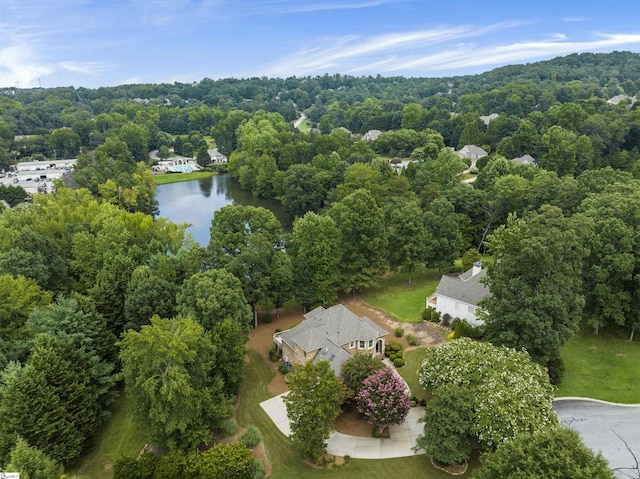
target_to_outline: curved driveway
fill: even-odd
[[[554,401],[553,405],[563,425],[572,428],[578,432],[587,446],[596,452],[600,451],[609,462],[610,468],[616,470],[617,477],[640,477],[640,471],[634,455],[640,459],[640,405],[623,405],[582,398],[559,398]]]
[[[554,401],[553,405],[563,425],[572,428],[578,432],[587,446],[596,452],[600,451],[620,478],[640,477],[640,465],[636,463],[635,457],[640,458],[640,405],[623,405],[582,398],[559,398]],[[423,426],[418,420],[424,416],[424,408],[414,407],[410,412],[404,424],[390,427],[391,438],[381,439],[351,436],[335,432],[328,441],[327,452],[339,456],[349,455],[353,458],[376,459],[402,457],[420,454],[413,451],[417,437],[423,432]],[[280,431],[288,437],[291,433],[285,407],[282,397],[285,393],[260,404]]]
[[[404,423],[400,425],[390,427],[390,438],[382,439],[352,436],[336,432],[333,433],[327,444],[327,453],[339,456],[349,456],[353,458],[372,459],[379,459],[403,457],[421,454],[425,451],[414,452],[412,449],[416,444],[417,437],[423,432],[423,426],[417,420],[424,416],[424,407],[413,407],[410,411]],[[284,393],[259,404],[278,428],[285,436],[289,436],[291,432],[285,406],[282,397],[288,393]]]

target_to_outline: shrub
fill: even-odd
[[[416,346],[420,344],[420,339],[415,336],[411,334],[410,334],[408,335],[407,336],[407,340],[409,345]]]
[[[282,374],[286,374],[289,372],[289,368],[284,364],[280,364],[278,367],[278,369]]]
[[[451,316],[447,313],[445,313],[442,317],[441,321],[444,326],[449,326],[451,320]]]
[[[474,339],[482,339],[484,336],[485,329],[483,325],[481,326],[476,326],[468,323],[464,321],[465,325],[464,326],[464,336]]]
[[[403,351],[401,350],[395,353],[396,358],[403,358]]]
[[[241,434],[240,438],[240,442],[246,446],[247,448],[252,449],[260,443],[261,439],[261,434],[259,428],[253,424],[250,424],[245,431]]]
[[[392,351],[398,351],[402,350],[402,346],[399,342],[395,341],[390,341],[387,347],[389,349]]]
[[[264,465],[260,460],[254,458],[251,475],[251,479],[262,479],[266,476],[266,471]]]
[[[404,359],[400,358],[397,358],[393,360],[393,363],[396,368],[404,367],[405,363]]]
[[[278,350],[277,350],[274,345],[269,351],[269,357],[272,362],[277,362],[280,358],[280,354]]]
[[[557,386],[561,381],[564,375],[565,369],[564,363],[562,358],[559,355],[552,358],[548,361],[546,365],[550,380],[551,384],[555,385]]]
[[[365,353],[360,354],[356,354],[345,362],[342,367],[341,374],[345,384],[354,394],[358,393],[364,380],[372,374],[380,369],[384,368],[383,362],[378,358]]]
[[[422,313],[422,318],[424,321],[439,322],[440,320],[440,312],[438,311],[434,308],[430,306],[426,308],[425,308]]]
[[[397,357],[395,353],[396,352],[392,352],[389,356],[389,359],[392,361],[394,361]]]
[[[225,436],[232,436],[236,434],[238,427],[237,422],[233,419],[229,418],[222,421],[219,427],[219,431]]]
[[[399,327],[395,329],[395,336],[399,338],[403,336],[404,332],[404,329],[400,327]]]

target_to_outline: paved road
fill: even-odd
[[[616,471],[617,476],[622,478],[635,477],[640,477],[640,473],[634,455],[640,460],[640,405],[622,405],[578,398],[564,398],[554,400],[554,408],[560,417],[562,424],[576,430],[588,446],[595,451],[601,451],[604,457],[609,461],[610,467]]]

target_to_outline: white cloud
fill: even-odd
[[[32,87],[38,85],[41,78],[52,74],[56,70],[50,65],[37,62],[34,58],[33,51],[25,44],[13,44],[0,49],[0,86],[6,87],[11,86],[17,86],[21,88]]]
[[[429,75],[436,72],[469,69],[538,60],[578,52],[614,50],[640,46],[640,33],[595,34],[584,40],[571,39],[564,33],[548,34],[543,40],[537,32],[538,39],[516,41],[512,43],[501,43],[489,34],[505,29],[511,29],[525,24],[516,21],[499,23],[479,28],[470,25],[379,35],[368,37],[350,36],[319,41],[317,47],[301,50],[280,60],[266,68],[266,75],[279,77],[327,72],[363,73],[369,74],[399,72],[403,74]],[[470,38],[479,39],[473,43],[459,43]]]
[[[70,71],[74,73],[78,73],[88,75],[92,75],[96,76],[100,73],[111,69],[110,66],[102,63],[91,61],[86,62],[70,61],[65,61],[58,64],[63,69]]]
[[[376,55],[394,53],[432,46],[436,44],[457,40],[468,37],[480,36],[503,29],[515,27],[524,24],[520,22],[502,22],[496,24],[478,28],[468,25],[453,27],[443,27],[419,31],[385,34],[366,38],[355,36],[348,36],[322,42],[318,47],[302,50],[289,56],[267,68],[267,74],[273,76],[285,76],[311,73],[325,70],[330,67],[335,67],[339,70],[362,69],[360,64],[362,60],[375,64],[381,61]]]
[[[401,61],[383,71],[393,71],[410,70],[418,68],[426,68],[432,70],[453,70],[474,67],[517,63],[534,59],[545,58],[572,53],[613,49],[633,45],[640,45],[640,34],[601,34],[599,39],[588,41],[557,41],[523,42],[506,45],[479,47],[475,45],[462,45],[455,49],[443,51],[434,55],[429,55],[416,59]]]

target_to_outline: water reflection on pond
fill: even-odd
[[[268,200],[254,197],[250,192],[242,190],[237,182],[228,174],[221,174],[202,179],[159,185],[157,189],[157,199],[159,203],[159,216],[167,218],[176,223],[188,223],[192,225],[187,230],[197,242],[204,246],[208,246],[211,222],[214,212],[229,204],[235,204],[265,207],[274,213],[283,226],[285,231],[291,231],[292,219],[282,208],[280,202],[276,200]]]

